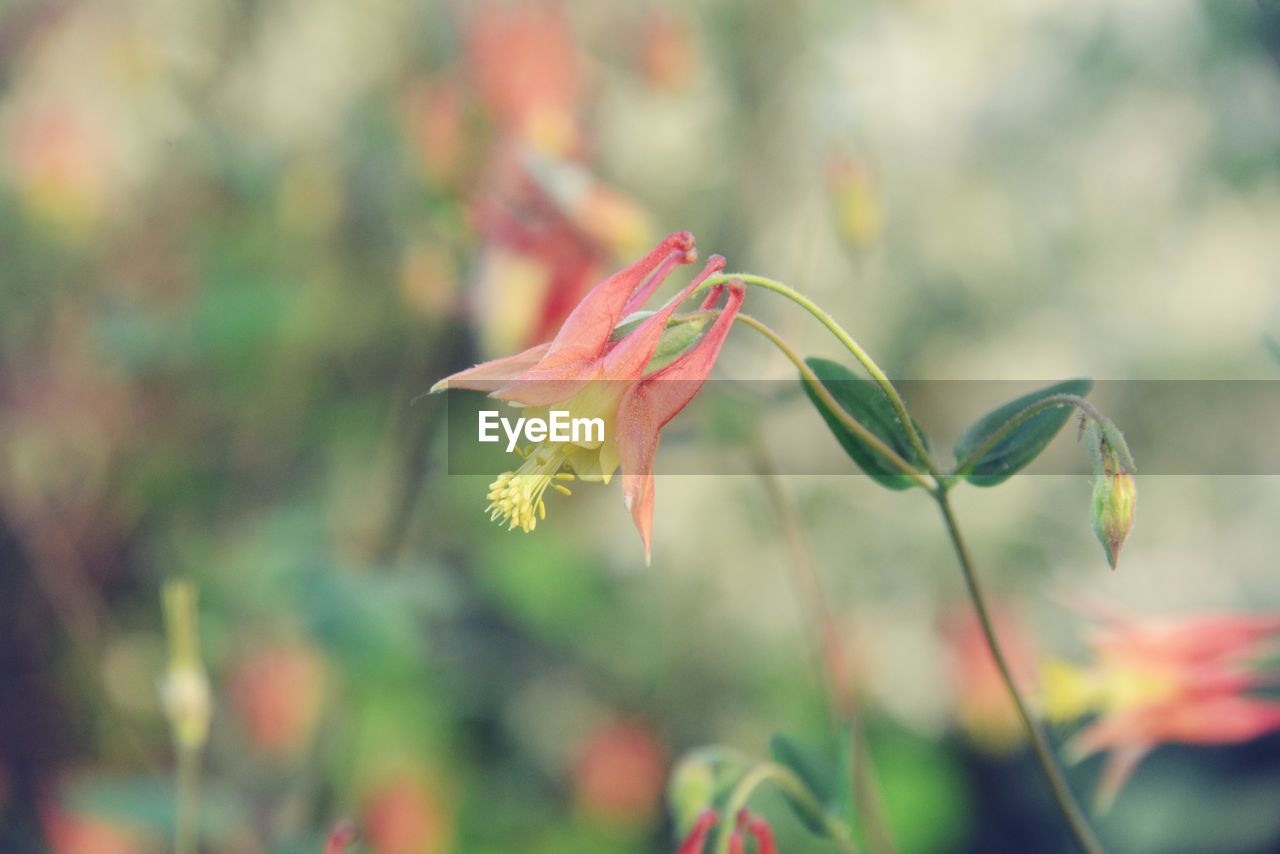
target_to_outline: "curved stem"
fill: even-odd
[[[1038,763],[1051,788],[1054,798],[1073,837],[1080,849],[1088,854],[1100,854],[1103,850],[1071,792],[1046,736],[1033,716],[1025,699],[1017,685],[996,634],[993,622],[978,578],[944,487],[940,486],[934,494],[944,519],[953,547],[958,558],[970,597],[978,617],[989,648],[1004,683],[1015,705],[1029,738]]]
[[[879,366],[845,329],[828,313],[806,296],[783,283],[763,276],[751,274],[734,273],[717,275],[709,278],[698,288],[698,292],[734,280],[773,291],[789,299],[806,310],[821,322],[862,365],[888,398],[905,430],[914,449],[927,466],[930,474],[939,477],[941,473],[925,447],[922,439],[907,411],[901,396]]]
[[[852,854],[857,854],[858,848],[846,826],[831,817],[804,783],[784,766],[769,761],[756,766],[741,779],[731,792],[722,813],[716,849],[717,854],[727,854],[729,841],[738,812],[746,806],[755,789],[765,782],[772,781],[788,795],[794,803],[820,823],[840,850]]]
[[[1073,394],[1063,393],[1047,396],[1033,403],[1013,416],[996,430],[978,447],[956,466],[954,474],[963,475],[1013,430],[1037,414],[1047,409],[1066,406],[1074,406],[1096,421],[1105,423],[1105,418],[1092,404],[1082,397]]]
[[[871,431],[841,408],[813,371],[795,351],[772,329],[757,319],[740,313],[734,319],[755,330],[768,339],[793,363],[809,387],[827,409],[848,429],[856,434],[879,453],[927,490],[932,490],[934,484]],[[718,315],[721,310],[707,310],[674,316],[671,323],[688,322]]]

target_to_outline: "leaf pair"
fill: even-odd
[[[1048,401],[1057,396],[1085,396],[1093,388],[1091,379],[1075,379],[1061,382],[1016,398],[984,415],[963,434],[953,450],[959,467],[954,474],[978,486],[990,487],[999,484],[1030,464],[1047,446],[1068,421],[1073,409],[1066,397],[1059,406]],[[805,361],[838,405],[920,473],[928,471],[885,392],[876,383],[858,376],[840,363],[812,357]],[[808,383],[803,383],[808,395],[847,454],[862,471],[885,487],[901,491],[919,483],[903,472],[900,467],[826,408]],[[916,431],[928,451],[928,446],[917,426]],[[1041,403],[1046,405],[1037,411],[1028,412]]]

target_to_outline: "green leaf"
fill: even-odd
[[[1072,406],[1048,408],[1032,416],[1012,429],[989,448],[960,475],[974,485],[987,487],[999,484],[1032,462],[1045,448],[1071,417]],[[1090,379],[1072,379],[1055,384],[1015,399],[991,411],[968,429],[955,446],[955,455],[958,463],[963,463],[1014,417],[1044,398],[1060,394],[1087,395],[1094,385]]]
[[[836,768],[827,758],[805,745],[779,732],[770,739],[770,752],[775,761],[793,772],[821,803],[828,803],[835,788]],[[787,795],[787,801],[797,817],[808,830],[819,837],[827,836],[826,828],[805,808]]]
[[[826,813],[850,828],[854,826],[856,818],[852,770],[852,733],[849,725],[840,727],[836,741],[828,745],[830,753],[823,754],[794,739],[780,733],[774,735],[769,745],[773,760],[793,772],[823,806]],[[817,836],[828,836],[827,828],[802,806],[788,796],[787,801],[803,824]]]
[[[918,470],[923,471],[927,468],[916,452],[891,403],[883,391],[876,383],[858,376],[839,363],[817,357],[804,360],[841,408]],[[802,383],[808,395],[845,451],[860,469],[878,483],[890,489],[903,490],[919,484],[859,436],[850,430],[822,404],[808,383]]]

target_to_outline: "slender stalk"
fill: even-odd
[[[200,760],[200,748],[181,745],[177,752],[177,786],[174,849],[175,854],[197,854],[199,845]]]
[[[849,854],[857,854],[859,848],[844,824],[832,818],[804,784],[788,769],[776,763],[764,762],[756,766],[741,779],[731,792],[721,816],[721,830],[718,835],[716,849],[717,854],[727,854],[731,834],[738,812],[746,806],[755,790],[764,782],[773,782],[788,795],[793,802],[823,826],[827,833],[840,850]]]
[[[1017,685],[998,639],[982,588],[952,509],[947,491],[941,487],[934,493],[960,565],[972,603],[975,609],[988,645],[1004,683],[1013,701],[1029,738],[1038,763],[1051,788],[1053,796],[1076,843],[1087,854],[1101,854],[1103,849],[1093,833],[1082,811],[1071,792],[1046,736],[1033,716],[1025,699]]]
[[[802,521],[794,506],[777,482],[778,475],[764,449],[757,448],[754,454],[757,471],[783,533],[790,553],[788,565],[801,610],[812,629],[811,643],[833,724],[848,726],[854,745],[848,758],[851,768],[858,817],[864,826],[869,849],[876,854],[893,854],[896,849],[885,811],[882,792],[872,764],[868,741],[853,693],[844,676],[844,650],[827,602],[827,598],[804,533]]]
[[[734,280],[766,289],[782,295],[803,308],[820,321],[863,366],[889,399],[915,451],[925,463],[930,473],[936,477],[942,474],[925,447],[922,439],[907,411],[903,399],[881,368],[844,328],[827,312],[801,293],[781,282],[754,274],[732,273],[710,277],[699,287],[699,291]]]

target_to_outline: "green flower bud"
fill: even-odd
[[[1095,479],[1093,493],[1093,530],[1106,552],[1111,569],[1115,569],[1119,553],[1133,526],[1136,502],[1136,485],[1132,475],[1122,470],[1114,473],[1104,472]]]
[[[668,800],[678,830],[684,831],[693,825],[700,813],[713,806],[717,788],[716,770],[713,758],[704,751],[699,751],[685,757],[676,766],[671,775],[668,786]]]

